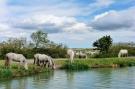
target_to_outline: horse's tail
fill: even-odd
[[[9,66],[9,59],[6,55],[5,58],[5,66]]]

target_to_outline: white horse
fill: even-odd
[[[121,57],[128,57],[128,50],[126,49],[121,49],[118,54],[119,59]]]
[[[34,64],[37,65],[35,64],[39,65],[38,59],[40,55],[43,55],[38,53],[34,55],[34,63],[32,64]]]
[[[99,54],[101,52],[98,50],[94,50],[96,51],[90,51],[86,53],[88,54],[92,57]]]
[[[41,64],[44,66],[48,65],[48,67],[52,67],[50,68],[55,69],[55,67],[52,57],[49,56],[44,54],[35,54],[34,57],[34,64],[36,64],[40,66],[41,66]]]
[[[72,49],[68,49],[67,52],[67,56],[68,54],[71,64],[73,62],[74,56],[75,54],[73,50]]]
[[[27,71],[28,69],[28,67],[26,58],[21,54],[14,53],[10,52],[11,53],[7,53],[5,57],[6,57],[5,62],[5,66],[10,66],[10,65],[12,61],[19,62],[21,66],[22,64]]]
[[[80,53],[79,52],[75,52],[75,57],[78,58],[79,58]]]
[[[80,51],[79,56],[79,58],[86,58],[87,60],[87,54],[83,53]]]

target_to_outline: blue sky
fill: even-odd
[[[78,48],[83,48],[92,47],[92,43],[99,38],[105,35],[111,35],[111,38],[112,36],[114,42],[135,42],[135,14],[135,5],[134,0],[0,0],[0,41],[6,40],[10,37],[27,37],[29,41],[30,39],[30,34],[38,30],[42,30],[48,33],[48,35],[49,39],[57,43],[61,43],[65,44],[69,47]]]

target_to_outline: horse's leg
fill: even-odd
[[[40,66],[43,67],[43,61],[44,63],[43,59],[41,62],[40,60]]]
[[[8,59],[7,64],[7,66],[6,67],[11,69],[12,68],[11,63],[12,63],[12,59]]]
[[[50,68],[51,67],[50,62],[49,60],[48,62],[48,68]]]
[[[42,62],[42,66],[44,69],[44,59]]]
[[[86,59],[88,59],[88,56],[86,54]]]
[[[11,68],[10,64],[11,64],[12,59],[11,59],[7,57],[6,56],[5,64],[6,68]]]
[[[46,61],[46,68],[49,68],[50,66],[50,65],[49,61]]]
[[[7,68],[9,65],[9,58],[7,57],[5,57],[5,67]]]
[[[41,60],[38,61],[38,66],[41,66]]]
[[[36,62],[36,58],[34,56],[34,63],[33,63],[35,66]]]
[[[46,61],[44,59],[44,69],[46,66]]]
[[[23,66],[23,61],[20,60],[18,67],[18,69],[22,68],[20,67]]]
[[[44,61],[44,68],[46,68],[46,61]]]
[[[46,68],[48,68],[48,61],[46,61]]]
[[[40,66],[40,60],[38,58],[36,62],[37,66]]]

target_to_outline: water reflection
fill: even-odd
[[[28,78],[29,77],[17,78],[18,79],[3,81],[5,82],[0,81],[0,89],[29,89],[33,87],[34,88],[39,88],[44,87],[42,86],[46,84],[50,81],[48,80],[51,80],[52,75],[53,77],[54,72],[52,71],[53,72],[40,73],[42,74],[35,75]]]
[[[74,71],[66,71],[67,76],[67,80],[71,82],[74,78]]]
[[[44,87],[48,87],[45,85],[49,85],[48,84],[51,79],[52,77],[53,79],[54,73],[53,71],[49,72],[48,72],[37,75],[33,76],[33,80],[32,78],[33,84],[32,83],[33,87],[41,89],[40,88],[42,89]]]
[[[102,89],[106,89],[110,87],[111,86],[112,78],[112,70],[114,69],[104,68],[102,69],[96,69],[95,71],[95,69],[92,71],[96,72],[96,77],[97,75],[96,82],[93,86],[96,86],[94,87],[98,86],[98,88],[96,89],[101,89],[102,86],[104,88]],[[98,81],[98,82],[97,83],[97,81]]]
[[[2,89],[26,89],[27,83],[27,78],[22,78],[20,79],[19,77],[18,79],[10,80],[8,80],[4,82],[0,82],[0,87],[1,85]]]

